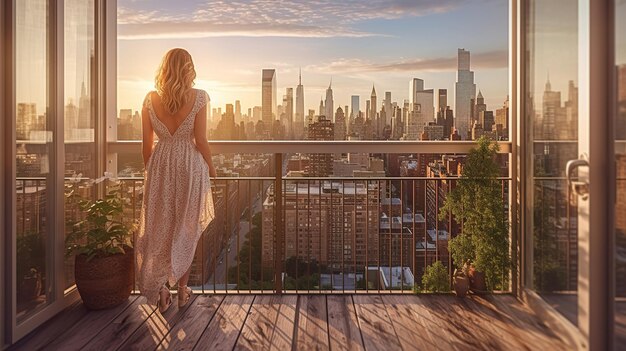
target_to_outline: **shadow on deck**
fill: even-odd
[[[531,310],[510,295],[471,296],[465,299],[459,299],[451,295],[247,295],[196,295],[185,308],[180,309],[174,304],[163,316],[139,296],[131,296],[127,302],[113,309],[102,311],[87,311],[79,301],[50,320],[10,349],[17,350],[149,350],[160,349],[183,350],[303,350],[307,349],[334,350],[511,350],[536,349],[557,350],[566,348],[563,340],[533,314]]]

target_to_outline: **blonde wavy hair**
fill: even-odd
[[[157,92],[161,98],[162,104],[167,111],[171,114],[175,114],[187,101],[187,92],[193,87],[196,73],[191,55],[185,50],[178,47],[167,52],[163,58],[162,62],[155,79],[155,85]]]

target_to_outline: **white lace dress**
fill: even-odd
[[[159,290],[168,280],[171,286],[186,272],[191,265],[199,238],[208,225],[215,216],[210,184],[209,167],[194,144],[194,121],[199,110],[208,103],[209,98],[205,91],[197,90],[195,103],[191,111],[172,135],[167,128],[156,116],[151,99],[151,92],[147,95],[143,105],[149,110],[150,121],[159,140],[146,166],[143,201],[140,219],[140,225],[135,244],[138,288],[151,304],[156,304],[159,296]]]

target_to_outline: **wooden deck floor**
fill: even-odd
[[[474,296],[462,299],[446,295],[198,295],[181,311],[174,304],[163,316],[146,303],[143,297],[133,296],[123,305],[107,311],[88,311],[78,302],[46,323],[12,348],[16,350],[212,350],[452,350],[520,350],[529,349],[558,350],[565,349],[564,342],[511,295]]]

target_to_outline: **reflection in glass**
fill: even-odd
[[[16,256],[17,266],[16,277],[17,315],[18,321],[28,317],[38,307],[48,302],[48,294],[54,282],[48,280],[47,271],[52,258],[47,253],[48,232],[49,228],[47,222],[50,206],[47,189],[52,187],[50,156],[53,135],[50,127],[53,122],[48,114],[48,47],[47,43],[48,31],[48,2],[44,0],[15,1],[16,21],[15,35],[16,55],[16,185]]]
[[[65,53],[64,58],[65,110],[64,121],[65,158],[65,213],[66,235],[72,231],[72,224],[82,219],[82,213],[79,208],[79,202],[93,197],[94,188],[86,182],[79,182],[80,178],[96,179],[95,114],[92,94],[94,83],[94,0],[66,0],[64,6],[64,35],[65,39],[64,46]],[[74,256],[65,258],[65,288],[71,287],[74,283]]]
[[[527,155],[532,183],[529,189],[532,200],[532,212],[527,215],[532,222],[533,234],[533,258],[532,281],[527,283],[573,323],[577,323],[577,242],[578,238],[576,200],[570,193],[564,175],[565,165],[568,160],[577,158],[578,117],[577,56],[577,5],[568,0],[539,1],[528,1],[527,53],[526,98],[526,119],[530,127],[528,143],[532,146],[532,155]]]

